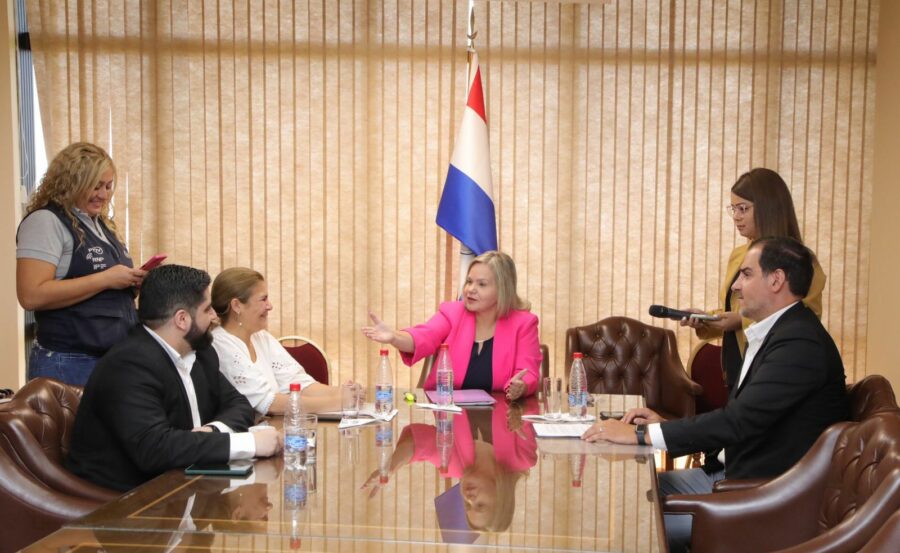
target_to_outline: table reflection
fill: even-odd
[[[476,544],[505,550],[582,551],[659,551],[659,525],[651,450],[634,446],[591,445],[579,440],[536,440],[532,424],[521,420],[522,415],[539,413],[536,400],[509,404],[500,396],[494,408],[467,409],[461,414],[427,411],[402,404],[395,420],[340,431],[336,423],[319,422],[317,456],[301,469],[288,470],[279,458],[257,461],[252,475],[245,480],[216,477],[187,477],[180,471],[171,471],[71,525],[94,530],[98,542],[113,549],[116,544],[152,544],[161,549],[203,548],[218,551],[235,549],[270,550],[286,549],[315,550],[351,543],[362,551],[388,551],[399,541],[416,550],[443,550],[450,544]],[[281,421],[274,417],[270,423],[280,427]]]

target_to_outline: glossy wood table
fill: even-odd
[[[450,416],[400,404],[398,416],[389,424],[372,424],[349,430],[339,430],[336,422],[319,422],[316,458],[302,469],[284,470],[281,458],[257,461],[253,476],[242,481],[216,477],[187,477],[180,471],[170,471],[31,546],[28,551],[154,550],[269,551],[442,551],[475,548],[504,550],[648,552],[665,551],[652,448],[590,444],[573,439],[535,439],[532,425],[520,416],[539,412],[535,399],[511,407],[501,398],[493,409],[472,409]],[[597,409],[618,409],[600,396]]]

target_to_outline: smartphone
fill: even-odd
[[[195,463],[185,469],[185,475],[198,475],[229,476],[246,477],[253,471],[253,463],[249,460],[239,460],[224,464],[204,463]]]
[[[167,254],[157,254],[154,255],[140,267],[141,270],[148,271],[158,266],[167,258]]]

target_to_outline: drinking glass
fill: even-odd
[[[356,384],[348,383],[341,386],[341,393],[342,417],[350,419],[354,419],[358,416],[359,410],[359,397]]]
[[[314,462],[316,455],[317,420],[317,415],[313,414],[302,414],[299,418],[299,422],[301,433],[306,439],[307,446],[306,450],[307,462]]]
[[[561,408],[562,398],[562,379],[547,377],[543,379],[543,398],[544,414],[547,419],[554,420],[561,418],[562,414]]]

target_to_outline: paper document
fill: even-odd
[[[454,404],[444,405],[439,405],[432,403],[416,403],[415,405],[416,407],[438,411],[444,411],[458,413],[462,413],[462,408]]]
[[[539,423],[534,423],[533,426],[537,437],[544,438],[580,438],[588,428],[592,425],[588,423],[565,423],[561,424]]]
[[[549,418],[544,415],[523,415],[522,419],[526,421],[535,422],[562,423],[580,423],[593,422],[596,418],[592,415],[587,415],[583,417],[576,418],[567,413],[566,413],[554,419]]]
[[[338,428],[341,429],[349,428],[379,422],[386,422],[392,420],[398,413],[398,409],[394,409],[386,415],[372,413],[367,416],[354,418],[353,419],[345,418],[341,418]]]

